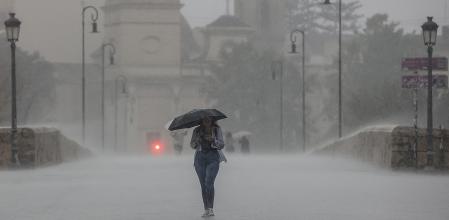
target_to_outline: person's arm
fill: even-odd
[[[220,150],[224,148],[224,144],[222,132],[220,127],[217,127],[213,130],[215,130],[215,135],[214,140],[212,144],[212,147],[217,149]]]
[[[192,136],[191,140],[190,145],[193,149],[197,149],[199,144],[199,132],[198,128],[195,128],[192,134]]]

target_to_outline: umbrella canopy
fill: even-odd
[[[164,126],[164,128],[168,130],[169,128],[169,127],[173,121],[174,120],[171,120],[167,122]]]
[[[215,109],[195,109],[191,111],[175,118],[171,123],[168,129],[170,131],[195,127],[200,125],[202,120],[207,117],[211,118],[214,122],[215,121],[227,118],[227,116],[221,112]]]

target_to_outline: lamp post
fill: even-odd
[[[433,85],[432,66],[433,68],[432,62],[433,48],[436,44],[437,36],[438,25],[432,21],[433,17],[427,17],[428,21],[422,25],[423,37],[425,46],[427,46],[428,58],[428,86],[427,109],[427,166],[432,168],[433,164],[433,134],[432,136],[433,128],[433,105],[432,101],[433,97],[432,93]]]
[[[339,48],[338,54],[339,52],[338,59],[338,137],[341,138],[342,136],[342,0],[339,0],[338,11],[338,19],[339,27],[338,34]],[[327,5],[331,5],[330,0],[325,0],[324,4]]]
[[[86,91],[85,68],[85,15],[86,13],[89,9],[93,11],[91,15],[92,33],[98,33],[98,28],[97,21],[99,17],[99,14],[98,9],[93,6],[85,6],[87,7],[83,7],[82,12],[82,138],[83,146],[85,143],[85,139],[86,117],[85,112],[86,114],[86,108],[85,95]]]
[[[20,161],[18,157],[17,136],[17,118],[16,95],[16,46],[15,42],[19,41],[20,28],[21,22],[15,17],[15,13],[10,13],[10,18],[4,23],[6,32],[7,40],[10,42],[11,54],[11,102],[11,133],[10,137],[11,145],[12,163],[17,163],[15,164],[20,165]]]
[[[102,79],[101,92],[102,90],[101,96],[101,100],[102,100],[101,104],[102,124],[102,150],[104,150],[105,144],[105,52],[106,48],[109,47],[110,49],[109,53],[109,57],[110,65],[114,65],[114,56],[116,51],[115,46],[111,43],[104,43],[106,44],[102,44],[102,76],[101,74]]]
[[[283,147],[283,142],[284,134],[283,136],[284,130],[283,132],[284,123],[283,119],[284,119],[283,115],[284,107],[283,101],[284,97],[283,90],[284,92],[283,85],[283,62],[281,61],[273,61],[271,65],[272,73],[273,80],[276,80],[277,71],[279,68],[279,73],[280,77],[279,81],[279,85],[280,93],[279,91],[280,97],[280,131],[280,151],[283,151],[284,145]]]
[[[306,117],[305,112],[306,108],[305,81],[305,31],[303,30],[296,29],[292,31],[291,32],[290,36],[291,44],[291,51],[292,55],[297,53],[296,48],[297,48],[296,43],[296,37],[293,35],[296,33],[300,33],[302,36],[302,75],[301,79],[302,83],[302,139],[303,137],[302,144],[303,152],[307,151],[306,150]]]
[[[115,82],[115,110],[114,114],[115,119],[114,132],[114,150],[117,151],[118,131],[118,100],[119,96],[118,91],[120,81],[121,83],[121,94],[127,94],[127,85],[128,81],[127,77],[123,75],[120,75],[116,77]]]

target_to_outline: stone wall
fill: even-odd
[[[19,128],[17,136],[17,144],[19,151],[18,155],[21,167],[37,167],[58,164],[64,161],[68,161],[87,156],[91,153],[88,150],[83,148],[75,142],[62,135],[59,130],[52,128]],[[11,163],[10,132],[10,128],[0,128],[0,168],[7,168]]]
[[[417,142],[418,142],[416,152],[413,148],[416,141],[416,135],[415,130],[411,127],[397,127],[393,133],[392,140],[394,148],[392,150],[393,155],[392,162],[392,167],[404,167],[415,166],[422,168],[426,166],[427,162],[427,133],[426,129],[418,129]],[[433,158],[433,166],[444,169],[449,168],[449,130],[445,129],[433,129],[433,149],[434,153]]]
[[[415,167],[422,168],[426,166],[427,162],[426,150],[427,146],[426,137],[426,129],[418,129],[418,144],[415,150],[416,137],[414,128],[410,127],[398,127],[371,128],[361,131],[320,148],[313,151],[313,153],[318,154],[352,158],[368,162],[385,167],[393,168],[410,167]],[[433,166],[444,169],[449,168],[449,130],[441,129],[434,129],[433,134],[433,143],[434,155]]]

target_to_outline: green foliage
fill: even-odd
[[[274,104],[274,88],[274,81],[272,80],[270,64],[272,60],[270,54],[260,54],[254,50],[250,44],[242,44],[233,46],[233,51],[230,55],[223,54],[223,62],[212,67],[212,71],[215,75],[208,84],[207,91],[210,97],[218,101],[217,105],[230,113],[235,114],[237,119],[240,119],[237,126],[250,126],[261,122],[260,118],[253,112],[260,112],[260,115],[267,115],[266,112],[272,110],[268,108],[270,104]]]
[[[411,104],[410,91],[401,88],[401,71],[400,67],[401,59],[407,56],[416,54],[416,48],[420,48],[416,36],[404,34],[403,30],[398,27],[398,23],[390,22],[386,14],[377,14],[367,19],[366,24],[366,28],[344,47],[344,62],[347,64],[343,82],[344,100],[344,113],[346,126],[355,127],[360,127],[375,122],[401,123],[408,119],[411,114],[403,114],[412,111]]]
[[[280,79],[281,69],[279,65],[279,58],[271,51],[259,52],[249,43],[234,45],[232,52],[228,54],[222,52],[222,61],[211,68],[213,74],[205,89],[210,99],[216,101],[216,107],[224,111],[230,116],[230,120],[223,121],[224,125],[234,131],[245,130],[254,131],[256,139],[265,145],[279,146],[280,106]],[[292,69],[287,62],[283,62],[284,114],[284,123],[286,146],[289,142],[294,143],[294,137],[299,125],[299,108],[300,100],[298,84],[299,84],[298,72],[290,70]]]
[[[55,96],[55,80],[53,76],[53,68],[51,64],[43,59],[37,52],[31,54],[18,48],[17,49],[16,56],[17,70],[16,74],[18,122],[19,124],[34,123],[40,122],[49,115],[54,106]],[[3,41],[0,45],[0,122],[7,125],[10,121],[11,113],[11,71],[10,67],[11,63],[11,55],[9,43]]]
[[[324,5],[324,0],[320,1],[312,0],[288,0],[289,16],[290,28],[298,28],[306,30],[310,33],[317,32],[336,33],[338,30],[338,0],[329,5]],[[352,32],[356,33],[360,29],[359,20],[362,16],[356,13],[361,6],[360,1],[349,1],[351,2],[342,1],[342,30],[348,32]]]
[[[414,33],[406,33],[400,28],[398,23],[390,21],[386,14],[377,14],[367,19],[365,28],[359,32],[357,24],[360,16],[356,15],[356,9],[360,6],[358,1],[347,3],[348,13],[352,15],[345,23],[345,30],[353,30],[354,35],[345,35],[343,39],[343,111],[344,133],[348,133],[356,129],[373,124],[400,124],[411,125],[413,115],[412,92],[401,87],[401,76],[410,73],[404,72],[400,69],[401,60],[405,57],[425,56],[421,36]],[[279,139],[278,133],[279,127],[279,77],[273,77],[271,65],[274,60],[280,60],[274,53],[265,51],[261,52],[255,49],[249,44],[234,45],[231,54],[223,53],[222,61],[212,67],[213,76],[208,85],[206,91],[211,99],[217,102],[216,107],[222,109],[235,119],[224,122],[229,124],[229,128],[236,130],[249,130],[255,132],[260,141],[275,145]],[[306,112],[308,118],[307,125],[308,135],[333,136],[329,133],[317,132],[319,128],[315,123],[322,121],[336,124],[337,117],[336,113],[337,75],[332,74],[323,79],[308,73],[306,78],[307,84],[306,92],[309,96]],[[300,73],[292,63],[284,62],[284,91],[285,137],[286,143],[298,141],[298,131],[301,131],[300,122]],[[312,2],[303,0],[303,10],[309,10],[309,14],[305,13],[296,18],[295,28],[303,26],[316,32],[307,35],[310,43],[314,39],[310,36],[324,35],[326,28],[316,23],[322,11],[316,9]],[[435,95],[435,106],[436,120],[441,119],[447,121],[448,115],[446,109],[449,102],[448,93],[437,91]],[[321,113],[311,112],[311,102],[321,102],[325,106]],[[425,113],[425,92],[420,92],[421,112]],[[318,71],[324,71],[325,66],[311,68],[309,72]],[[328,132],[334,132],[336,128],[331,128]],[[312,114],[317,116],[321,118],[311,118]],[[309,45],[307,51],[314,50]],[[331,67],[336,69],[336,64]]]

